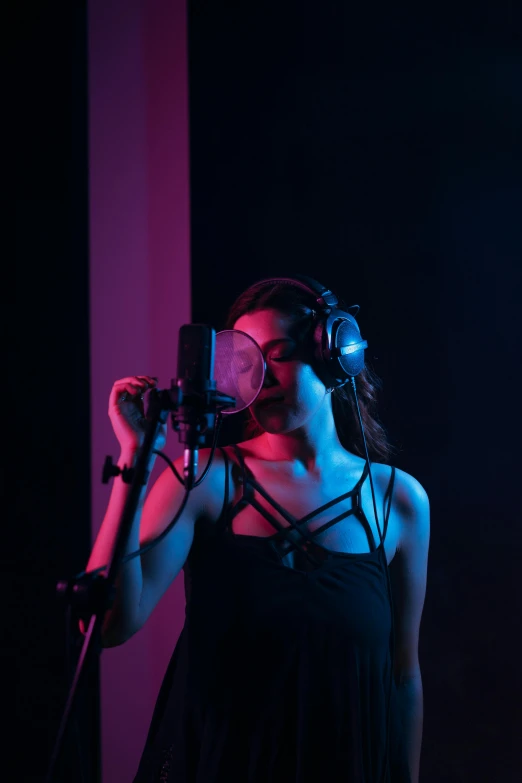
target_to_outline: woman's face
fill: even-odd
[[[289,316],[272,309],[265,309],[241,316],[236,322],[233,327],[244,332],[254,339],[263,353],[266,364],[266,372],[262,389],[250,409],[255,421],[266,431],[273,434],[290,432],[306,424],[322,406],[326,397],[325,385],[319,378],[312,367],[312,357],[306,343],[299,339],[295,323]]]

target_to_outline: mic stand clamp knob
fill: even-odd
[[[113,464],[111,455],[106,457],[102,474],[102,481],[105,485],[109,482],[110,478],[115,477],[121,474],[122,480],[126,483],[131,484],[133,480],[134,470],[133,468],[128,468],[124,465],[122,469]],[[147,482],[147,476],[144,481],[145,485]]]

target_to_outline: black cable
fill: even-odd
[[[191,489],[187,489],[185,493],[181,504],[174,517],[165,530],[157,537],[139,549],[134,551],[123,557],[121,563],[123,564],[148,551],[155,545],[161,541],[178,521],[185,508]],[[74,580],[78,580],[88,576],[94,576],[106,570],[108,565],[106,564],[90,571],[82,571],[74,577]]]
[[[218,412],[216,422],[216,426],[214,432],[213,441],[211,447],[211,451],[204,470],[200,478],[194,483],[194,487],[200,485],[205,478],[211,466],[217,445],[218,439],[220,433],[222,422],[222,416],[221,412]]]
[[[200,478],[191,486],[193,488],[201,484],[208,472],[212,463],[217,444],[222,422],[222,414],[218,412],[216,424],[214,431],[213,441],[211,447],[211,451],[204,470]],[[174,464],[166,454],[159,450],[154,450],[153,453],[158,455],[164,459],[171,469],[179,482],[184,485],[184,481],[183,478],[177,470]]]
[[[210,453],[204,470],[200,478],[186,491],[179,509],[174,517],[169,524],[161,534],[140,548],[122,558],[122,564],[128,562],[135,557],[140,556],[147,552],[164,539],[178,521],[185,508],[189,495],[193,488],[201,484],[207,475],[212,463],[217,445],[218,438],[222,422],[222,415],[218,414]],[[163,452],[155,449],[154,453],[161,457],[169,466],[179,481],[184,485],[183,479],[180,475],[171,459]],[[90,571],[85,571],[81,572],[74,577],[77,580],[82,578],[88,575],[93,576],[106,570],[107,564]]]
[[[359,406],[358,397],[356,387],[355,378],[353,375],[350,380],[354,396],[360,427],[363,444],[369,471],[369,475],[376,523],[380,541],[383,549],[387,587],[390,605],[391,619],[391,635],[390,640],[391,644],[390,657],[390,679],[387,698],[386,715],[386,756],[382,780],[385,781],[389,770],[389,751],[390,729],[391,705],[391,699],[394,675],[395,641],[395,627],[393,601],[391,582],[388,563],[385,548],[383,536],[379,523],[378,518],[375,494],[369,456],[362,418]]]

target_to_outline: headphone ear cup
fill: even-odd
[[[358,375],[364,368],[364,350],[367,346],[366,341],[362,340],[359,328],[357,323],[353,317],[348,314],[337,322],[334,336],[334,346],[335,352],[339,366],[343,374],[348,377],[353,377]],[[341,349],[347,347],[351,349],[349,353],[338,353]]]
[[[362,339],[358,325],[354,317],[347,312],[338,310],[332,312],[326,322],[323,334],[323,358],[326,370],[334,382],[334,386],[344,383],[351,377],[357,376],[364,369],[364,351],[368,343]]]

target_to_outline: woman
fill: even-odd
[[[246,332],[262,349],[267,367],[261,392],[250,408],[249,436],[242,443],[217,450],[206,478],[190,494],[182,516],[160,543],[122,565],[114,605],[104,621],[103,645],[120,645],[140,629],[179,571],[184,568],[187,599],[186,621],[164,680],[135,782],[169,781],[207,783],[307,783],[313,781],[368,783],[418,781],[422,723],[422,689],[418,655],[418,637],[425,591],[429,533],[429,503],[425,491],[414,477],[385,463],[391,451],[374,411],[376,377],[365,367],[354,381],[371,463],[370,473],[351,385],[334,388],[318,346],[329,311],[314,280],[298,278],[256,282],[231,308],[228,326]],[[150,376],[129,376],[113,384],[108,411],[121,447],[119,467],[132,465],[143,437],[143,394],[157,384]],[[130,553],[161,535],[181,506],[184,489],[168,467],[155,482],[135,519],[126,550]],[[116,477],[105,519],[88,564],[89,571],[107,562],[129,486]],[[200,450],[200,476],[211,449]],[[166,428],[159,433],[155,448],[162,449]],[[175,465],[182,473],[182,457]]]

